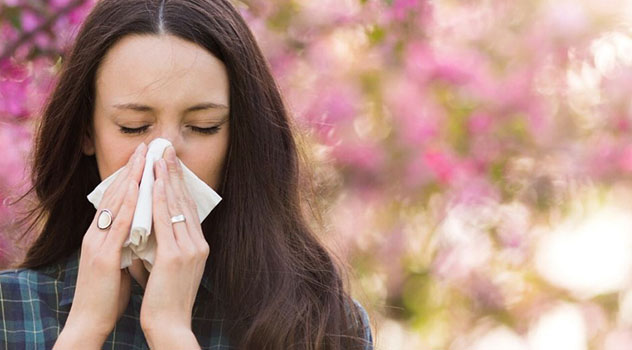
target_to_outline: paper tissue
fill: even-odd
[[[149,143],[143,172],[139,188],[137,203],[129,235],[123,245],[121,264],[121,269],[132,265],[132,259],[142,259],[145,268],[150,272],[155,260],[156,246],[156,240],[152,230],[152,199],[154,180],[154,162],[162,158],[164,150],[171,144],[168,140],[161,138],[156,138]],[[204,220],[216,205],[221,201],[221,197],[209,186],[199,178],[178,159],[183,171],[185,184],[192,198],[196,204],[200,223]],[[124,168],[121,168],[101,182],[86,198],[97,208],[106,190]]]

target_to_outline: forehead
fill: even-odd
[[[169,101],[175,102],[199,98],[214,99],[214,102],[228,104],[228,79],[224,64],[204,48],[196,44],[171,35],[131,35],[121,39],[108,50],[96,73],[97,100],[106,99],[115,103],[130,102],[128,98],[142,98],[149,102]]]

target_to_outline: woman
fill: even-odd
[[[371,349],[372,341],[367,315],[344,288],[340,271],[310,230],[301,212],[297,150],[282,99],[256,42],[239,13],[225,0],[101,0],[86,19],[45,109],[35,140],[32,179],[39,204],[26,219],[42,230],[18,269],[0,273],[0,304],[3,318],[0,341],[7,348],[106,349]],[[154,169],[156,180],[153,191],[153,224],[158,245],[156,259],[150,274],[137,259],[128,269],[120,269],[121,247],[129,231],[148,142],[160,136],[172,143]],[[196,221],[195,206],[184,186],[176,157],[224,198],[203,222]],[[96,211],[85,198],[97,184],[123,166],[123,170],[106,192]],[[104,226],[97,220],[101,211],[108,208],[114,221]],[[183,213],[186,221],[169,221]]]

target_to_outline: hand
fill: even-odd
[[[149,342],[165,335],[164,330],[168,328],[183,330],[191,330],[192,313],[193,307],[209,253],[209,245],[204,238],[196,207],[185,185],[182,169],[177,161],[173,147],[169,146],[164,153],[164,158],[155,162],[156,181],[153,192],[153,225],[157,243],[156,259],[148,279],[141,307],[140,318],[141,325]],[[187,221],[172,224],[169,218],[182,213]]]
[[[144,166],[146,146],[143,142],[137,149],[121,172],[105,192],[95,216],[82,241],[76,288],[74,298],[64,330],[68,334],[80,335],[86,338],[96,338],[101,340],[101,346],[126,308],[129,301],[131,288],[129,272],[120,268],[122,246],[129,233],[138,195],[138,188]],[[97,221],[102,208],[112,211],[113,221],[108,229],[102,230],[97,227]]]

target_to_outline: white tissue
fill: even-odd
[[[137,203],[129,235],[123,245],[121,264],[121,269],[131,266],[133,259],[141,259],[149,272],[155,261],[156,243],[155,235],[152,235],[152,197],[154,181],[154,162],[161,158],[165,149],[172,144],[167,139],[157,138],[149,143],[143,173],[140,184]],[[197,206],[197,212],[200,222],[204,220],[216,205],[221,201],[221,197],[209,186],[185,166],[183,162],[177,159],[183,170],[185,184],[192,198]],[[121,168],[101,182],[86,198],[97,208],[106,190],[124,168]]]

